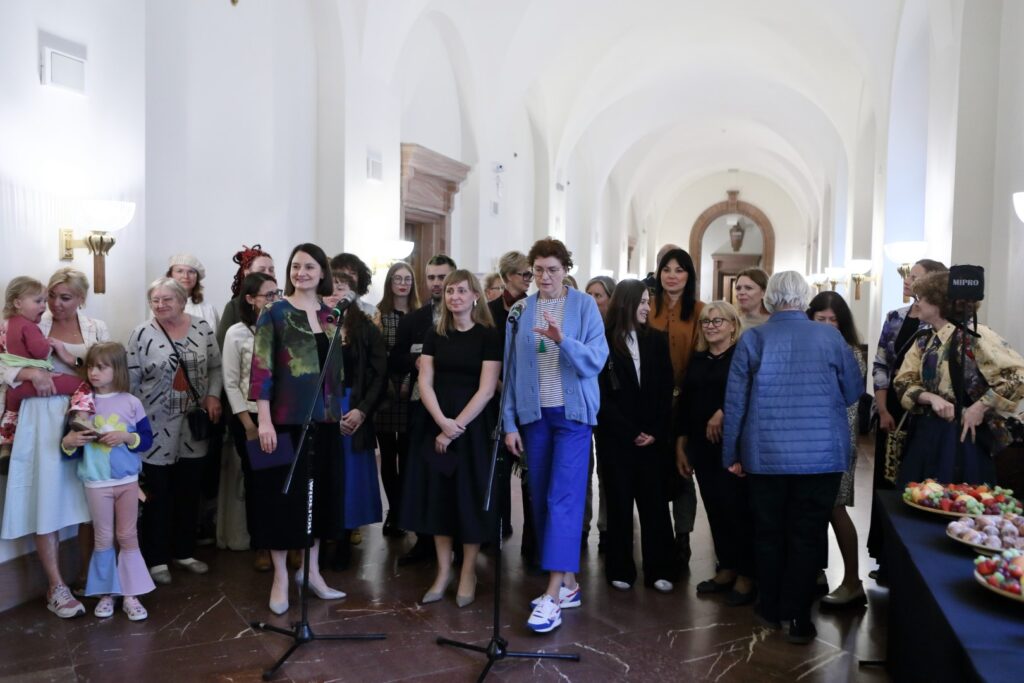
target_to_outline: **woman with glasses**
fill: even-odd
[[[375,418],[376,435],[380,453],[380,475],[389,507],[383,527],[383,535],[401,537],[405,532],[397,526],[401,496],[400,472],[404,469],[404,461],[408,452],[408,419],[411,390],[411,379],[410,374],[390,373],[386,390],[386,398],[378,408]],[[379,312],[378,319],[388,356],[396,345],[398,325],[404,315],[421,307],[411,266],[403,262],[396,262],[389,269],[385,278],[383,297],[377,307]]]
[[[533,273],[525,254],[519,251],[509,251],[501,256],[498,263],[498,271],[504,284],[504,290],[499,298],[487,302],[501,344],[504,349],[508,312],[515,303],[525,298],[533,279]],[[523,514],[523,525],[521,545],[521,552],[528,565],[537,566],[536,541],[534,532],[528,481],[523,476],[521,483]],[[511,477],[507,477],[508,490],[503,497],[503,537],[510,537],[513,532],[511,521]]]
[[[752,524],[746,480],[724,469],[722,463],[722,432],[726,387],[736,342],[743,330],[740,315],[732,305],[723,301],[715,301],[704,307],[699,316],[701,333],[683,385],[675,421],[676,441],[676,463],[680,474],[688,478],[696,474],[711,531],[718,568],[714,577],[697,583],[697,594],[726,593],[725,602],[732,607],[750,604],[755,598]]]
[[[600,376],[601,401],[596,432],[597,451],[607,495],[607,534],[604,553],[606,579],[618,590],[629,590],[638,576],[633,556],[633,509],[635,504],[640,518],[644,584],[664,593],[672,591],[677,571],[672,545],[672,527],[664,485],[665,464],[671,457],[671,417],[672,367],[665,333],[648,328],[649,292],[644,283],[633,279],[620,282],[615,288],[606,313],[606,336],[609,349],[608,363]]]
[[[495,271],[484,276],[482,281],[487,302],[493,301],[501,296],[505,289],[501,278],[500,274]]]
[[[697,322],[704,304],[697,300],[697,275],[690,255],[684,249],[674,248],[665,252],[659,260],[654,290],[652,310],[649,323],[652,328],[667,332],[676,388],[674,402],[679,400],[679,391],[698,340],[700,331]],[[674,480],[671,490],[677,554],[684,565],[688,564],[691,554],[689,534],[693,531],[696,514],[696,492],[691,478],[676,477],[675,472],[669,472]]]
[[[268,545],[259,543],[261,530],[267,527],[262,518],[265,508],[259,504],[268,485],[263,471],[252,471],[246,449],[246,441],[258,439],[256,403],[248,398],[256,322],[262,309],[279,298],[276,280],[269,274],[253,272],[243,278],[238,289],[238,304],[237,311],[240,321],[234,324],[225,332],[222,355],[224,386],[231,412],[228,425],[239,458],[244,485],[245,507],[244,525],[248,533],[247,545],[256,549],[254,568],[258,571],[268,571],[272,568]],[[232,500],[236,500],[239,494],[236,478],[225,478],[222,483],[218,504],[218,529],[224,526],[226,510]],[[269,485],[275,486],[276,478]]]
[[[592,431],[601,399],[597,378],[609,354],[602,319],[593,298],[562,283],[572,264],[571,255],[562,242],[549,237],[535,242],[528,255],[539,292],[526,298],[515,342],[506,336],[506,347],[515,344],[515,358],[510,360],[504,378],[507,394],[503,419],[506,447],[517,457],[525,452],[535,525],[542,568],[550,573],[546,590],[535,602],[527,626],[535,632],[549,632],[561,626],[561,608],[581,605],[580,588],[576,580]]]
[[[154,581],[158,584],[171,583],[170,563],[198,575],[209,571],[206,563],[194,558],[200,490],[209,443],[209,433],[194,433],[187,423],[186,414],[197,408],[205,410],[213,424],[220,421],[222,380],[220,351],[216,343],[215,332],[207,320],[186,313],[187,292],[175,279],[164,277],[153,282],[146,292],[153,318],[138,326],[131,334],[127,348],[132,392],[141,400],[153,427],[153,445],[143,456],[143,474],[148,496],[141,519],[140,537],[141,547]]]

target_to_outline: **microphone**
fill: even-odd
[[[507,321],[508,325],[516,326],[522,314],[525,307],[525,300],[520,300],[513,305],[510,310]]]
[[[350,290],[341,298],[331,310],[327,318],[327,322],[334,323],[340,320],[345,311],[354,303],[357,298],[357,294],[353,291]]]

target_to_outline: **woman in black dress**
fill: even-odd
[[[481,542],[492,538],[493,516],[482,512],[489,469],[489,434],[496,418],[491,403],[500,373],[502,349],[480,284],[471,272],[457,269],[444,280],[444,304],[436,328],[429,331],[423,345],[418,381],[423,405],[431,419],[423,421],[411,435],[411,458],[422,458],[426,464],[421,478],[406,478],[400,522],[404,528],[434,536],[438,568],[436,579],[422,598],[423,603],[439,602],[451,580],[453,537],[458,536],[463,543],[463,559],[456,597],[457,604],[462,607],[474,602],[476,586],[475,564]]]
[[[671,473],[671,416],[673,373],[666,333],[646,327],[651,301],[646,285],[638,280],[624,280],[615,287],[606,313],[606,332],[609,349],[608,362],[599,377],[601,399],[596,436],[597,457],[601,465],[607,496],[607,534],[604,553],[606,578],[618,590],[628,590],[636,580],[637,573],[633,558],[633,509],[635,500],[640,520],[644,584],[661,592],[671,592],[678,571],[673,545],[673,535],[665,482]]]
[[[699,314],[700,336],[682,388],[676,421],[676,457],[678,470],[683,477],[697,476],[711,531],[718,563],[718,570],[713,578],[700,582],[696,589],[699,594],[727,592],[726,603],[733,606],[750,604],[755,599],[752,518],[749,508],[746,480],[723,468],[722,453],[723,408],[729,371],[735,344],[742,330],[739,314],[730,303],[717,301],[707,305]]]

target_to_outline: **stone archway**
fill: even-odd
[[[713,222],[720,217],[731,214],[739,214],[753,221],[761,232],[763,238],[762,267],[769,274],[773,273],[774,263],[775,241],[774,229],[770,220],[761,210],[752,204],[739,200],[739,190],[728,190],[727,200],[714,204],[701,213],[696,220],[691,230],[689,242],[689,251],[697,274],[701,272],[702,243],[704,235]]]

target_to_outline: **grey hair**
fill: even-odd
[[[182,285],[172,278],[168,277],[162,277],[153,281],[146,290],[147,303],[156,289],[163,288],[170,290],[183,304],[187,303],[188,295]]]
[[[790,270],[775,273],[769,278],[764,297],[764,305],[769,312],[781,310],[797,310],[804,311],[808,307],[811,296],[811,287],[799,272]]]

